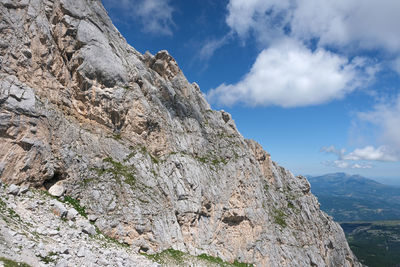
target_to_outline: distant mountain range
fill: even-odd
[[[344,173],[334,173],[325,175],[312,177],[313,176],[307,176],[310,183],[312,193],[316,195],[321,205],[321,209],[333,216],[336,221],[344,222],[345,221],[365,221],[388,220],[396,220],[400,219],[400,187],[384,185],[373,180],[357,175],[348,175]]]

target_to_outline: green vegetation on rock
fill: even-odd
[[[50,252],[48,255],[43,257],[44,256],[39,256],[42,262],[43,262],[47,264],[55,262],[57,260],[53,257],[56,256],[57,256],[57,254],[53,252]]]
[[[121,178],[123,178],[123,181],[128,184],[132,186],[135,185],[136,180],[134,176],[135,170],[136,169],[132,166],[128,166],[121,163],[112,159],[113,158],[109,157],[106,158],[102,161],[108,163],[113,167],[109,168],[104,168],[102,169],[98,168],[94,169],[97,173],[100,176],[106,173],[108,173],[112,174],[115,180],[120,184],[121,184]]]
[[[156,262],[170,266],[188,266],[194,264],[202,266],[210,266],[233,267],[252,267],[252,264],[242,263],[236,260],[232,263],[226,262],[222,260],[222,259],[218,257],[214,257],[206,254],[202,254],[198,256],[193,256],[187,253],[182,252],[178,250],[168,249],[156,254],[142,254],[150,259]]]
[[[87,218],[87,214],[85,208],[85,207],[80,205],[80,201],[69,196],[65,196],[64,198],[64,202],[70,203],[79,214],[84,217]]]
[[[217,157],[212,155],[207,155],[203,156],[196,156],[195,159],[196,159],[200,162],[204,164],[210,164],[212,169],[217,168],[221,163],[225,165],[228,163],[226,159],[221,157]]]
[[[31,266],[25,263],[21,262],[17,262],[7,258],[1,257],[0,258],[0,262],[2,262],[4,266],[5,267],[31,267]]]
[[[278,209],[274,209],[273,214],[274,222],[278,224],[284,228],[288,225],[287,224],[285,220],[286,215],[285,214],[284,212]]]

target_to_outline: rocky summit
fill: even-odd
[[[302,176],[297,177],[272,161],[270,155],[255,141],[243,139],[229,113],[211,109],[196,83],[189,83],[175,61],[167,51],[141,54],[129,45],[113,25],[100,0],[0,0],[0,176],[2,183],[0,187],[0,263],[19,262],[33,266],[156,266],[160,263],[167,266],[247,266],[361,266],[350,250],[341,227],[320,210],[318,200],[311,194],[309,182]]]

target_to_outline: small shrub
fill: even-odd
[[[44,256],[39,256],[42,262],[43,262],[47,264],[55,262],[55,258],[54,260],[53,256],[57,256],[57,254],[53,252],[50,252],[47,256],[43,257]]]

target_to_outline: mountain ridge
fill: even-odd
[[[308,177],[309,182],[310,181],[313,193],[317,196],[321,204],[322,209],[339,221],[366,221],[389,220],[396,220],[400,219],[400,210],[398,207],[400,204],[400,187],[385,185],[374,180],[357,175],[348,175],[344,173],[333,173],[320,176],[312,177]]]

